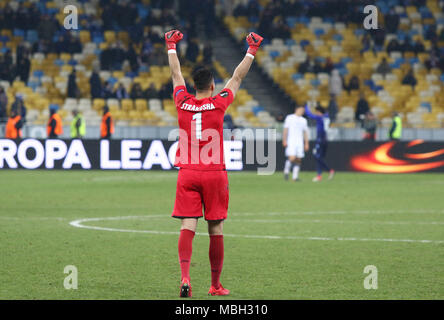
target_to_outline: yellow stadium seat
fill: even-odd
[[[147,101],[144,99],[136,99],[135,102],[136,110],[142,111],[144,110],[148,110],[148,108]]]

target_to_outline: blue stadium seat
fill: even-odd
[[[348,74],[349,72],[346,68],[343,68],[339,69],[339,72],[341,76],[344,76]]]
[[[320,80],[318,79],[312,79],[311,82],[310,82],[312,86],[317,87],[321,84]]]
[[[367,32],[363,29],[356,29],[354,32],[355,35],[358,36],[362,36]]]
[[[125,76],[130,78],[134,78],[138,76],[138,73],[136,72],[127,72],[126,71]]]
[[[295,45],[297,44],[296,40],[292,39],[286,39],[285,41],[285,45],[290,46]]]
[[[38,34],[36,30],[28,30],[26,34],[26,41],[33,43],[38,41],[38,38],[39,40]]]
[[[54,59],[54,64],[60,67],[64,65],[65,63],[64,61],[60,59],[56,59],[55,61]]]
[[[255,106],[257,107],[253,107],[252,112],[253,110],[253,113],[257,116],[258,113],[265,110],[262,106]]]
[[[118,82],[118,79],[114,77],[109,77],[107,81],[113,85]]]
[[[425,108],[429,111],[427,112],[430,112],[432,111],[432,107],[430,103],[428,102],[422,102],[421,105],[422,108]]]
[[[103,35],[94,35],[93,38],[93,42],[97,44],[103,43],[104,42],[104,38]]]
[[[306,39],[303,39],[303,41],[302,39],[300,43],[301,47],[305,48],[304,47],[310,44],[310,41]]]
[[[13,32],[13,36],[18,37],[25,37],[25,31],[21,29],[14,29]]]
[[[317,35],[315,36],[319,38],[321,36],[325,34],[325,30],[321,28],[318,28],[314,30],[314,34]]]
[[[337,41],[338,42],[339,42],[343,41],[343,36],[340,34],[336,34],[334,35],[333,36],[333,40]]]
[[[41,77],[45,74],[44,73],[42,70],[36,70],[33,72],[33,76],[36,77],[40,78]]]
[[[293,28],[296,24],[298,19],[296,17],[290,16],[292,17],[287,17],[286,20],[287,25],[291,28]]]
[[[40,86],[40,83],[35,81],[28,81],[27,86],[29,87],[35,92],[38,87]]]
[[[270,51],[269,53],[270,57],[274,58],[273,59],[280,56],[280,52],[278,51],[272,50],[274,51]]]
[[[296,81],[303,78],[303,75],[299,73],[296,73],[292,75],[292,77],[293,81],[297,82]]]

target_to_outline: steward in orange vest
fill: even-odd
[[[21,129],[23,125],[23,122],[20,115],[17,115],[17,113],[15,110],[11,110],[11,115],[6,125],[5,136],[6,139],[15,139],[22,138],[22,133]]]
[[[48,138],[53,139],[58,138],[59,135],[63,134],[63,127],[61,117],[56,113],[58,109],[59,108],[55,105],[51,105],[50,108],[50,117],[47,126],[47,134]]]
[[[110,139],[112,134],[114,133],[114,124],[111,115],[109,111],[109,107],[105,106],[103,109],[103,115],[102,119],[100,132],[101,136],[101,139]]]

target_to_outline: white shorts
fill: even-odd
[[[292,156],[290,157],[304,158],[305,155],[304,150],[304,146],[301,144],[289,144],[286,148],[285,153],[287,158],[288,157]]]

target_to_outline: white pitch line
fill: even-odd
[[[428,210],[421,209],[417,210],[369,210],[347,211],[342,210],[328,211],[329,210],[323,211],[301,211],[279,212],[250,212],[234,213],[234,215],[250,216],[259,215],[273,216],[276,215],[320,215],[324,214],[331,215],[351,214],[364,215],[368,214],[372,215],[381,214],[440,214],[444,213],[444,210]]]
[[[69,218],[63,217],[16,217],[4,216],[0,216],[0,219],[7,220],[58,220],[60,221],[69,220]]]
[[[392,242],[415,243],[427,243],[440,244],[444,243],[444,240],[428,240],[406,239],[373,238],[336,237],[312,237],[290,236],[259,235],[249,235],[223,234],[227,237],[263,239],[277,239],[298,240],[302,240],[339,241],[357,241],[372,242],[370,241],[379,242]],[[141,216],[122,216],[120,217],[87,218],[71,221],[69,224],[74,227],[88,229],[104,231],[117,232],[138,233],[172,235],[178,235],[179,232],[151,230],[138,230],[102,227],[94,226],[88,226],[82,223],[87,222],[96,221],[113,220],[138,219]],[[207,236],[207,233],[196,233],[196,235],[203,236]],[[144,218],[153,217],[161,217],[159,216],[144,216]]]
[[[444,222],[440,222],[432,221],[428,222],[420,221],[372,221],[340,220],[333,220],[311,219],[282,219],[284,220],[276,219],[242,219],[234,218],[229,221],[240,222],[246,222],[269,223],[320,223],[343,224],[368,224],[368,225],[372,224],[403,225],[444,225]]]

